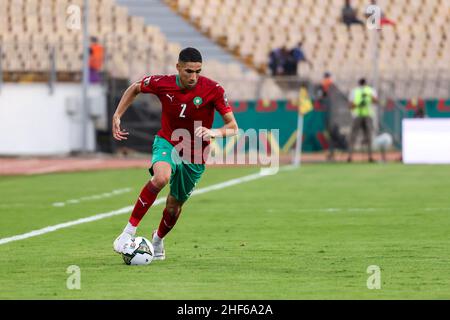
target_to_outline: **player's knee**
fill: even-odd
[[[153,177],[152,181],[154,185],[160,189],[164,188],[169,182],[170,180],[170,175],[157,175]]]

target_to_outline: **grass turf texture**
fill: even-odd
[[[128,266],[112,250],[112,242],[127,222],[128,214],[76,226],[24,240],[0,245],[0,299],[450,299],[449,237],[450,207],[447,188],[450,177],[450,166],[425,166],[337,164],[333,165],[305,165],[300,170],[283,171],[276,175],[192,197],[187,203],[177,225],[165,240],[167,259],[144,266]],[[147,177],[144,169],[132,169],[43,175],[28,177],[0,177],[0,239],[48,226],[121,208],[133,204]],[[200,183],[199,188],[257,172],[256,168],[208,168]],[[140,226],[137,234],[148,238],[159,222],[163,206],[151,208]],[[127,187],[134,188],[131,192],[104,199],[84,201],[53,208],[52,203],[94,195]],[[366,285],[368,265],[378,265],[381,269],[381,290],[369,290]],[[67,290],[67,269],[71,264],[81,267],[81,290]],[[167,194],[167,188],[160,196]]]

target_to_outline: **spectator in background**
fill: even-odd
[[[268,65],[270,70],[270,74],[274,77],[277,73],[278,67],[278,60],[277,56],[278,54],[277,50],[279,50],[280,49],[275,49],[271,51],[269,55],[269,61]]]
[[[332,112],[331,107],[332,109],[331,101],[328,94],[330,87],[333,83],[330,72],[325,72],[319,86],[317,94],[318,101],[320,102],[321,106],[325,107],[325,111],[324,113],[325,117],[324,122],[325,120],[325,132],[329,144],[328,149],[327,161],[334,161],[335,140],[335,136],[333,135],[333,131],[335,126],[333,122],[332,116]]]
[[[288,75],[292,73],[293,63],[293,59],[291,53],[286,46],[282,46],[284,47],[274,49],[270,54],[269,59],[269,67],[271,71],[271,76],[279,76]]]
[[[388,25],[395,26],[396,23],[394,21],[387,18],[386,17],[384,13],[380,8],[381,13],[380,22],[380,27],[385,26],[383,25]],[[371,6],[378,6],[376,0],[371,0]],[[369,13],[367,13],[367,8],[366,11],[366,18],[368,18],[372,15]]]
[[[324,133],[327,139],[328,143],[328,148],[327,161],[335,161],[335,150],[339,149],[347,151],[348,147],[347,140],[346,138],[340,131],[337,119],[335,118],[339,110],[335,110],[336,105],[334,105],[333,100],[330,96],[331,87],[335,84],[330,73],[325,71],[323,78],[318,85],[316,96],[317,99],[324,110],[324,125],[325,123]]]
[[[372,115],[373,117],[372,104],[377,102],[377,94],[374,88],[367,85],[366,80],[363,78],[359,80],[359,86],[353,89],[349,97],[349,102],[352,113],[353,119],[350,138],[349,149],[348,162],[352,162],[352,155],[354,146],[359,130],[363,130],[365,141],[368,146],[368,152],[369,162],[374,162],[372,155],[372,144],[373,124]]]
[[[91,37],[89,64],[89,77],[91,83],[97,83],[101,81],[101,70],[103,65],[104,57],[104,49],[102,45],[98,43],[98,39],[95,37]]]
[[[350,3],[350,0],[346,0],[344,5],[342,9],[342,22],[347,25],[348,29],[350,29],[351,24],[359,24],[363,26],[364,26],[364,22],[357,18],[356,12]]]
[[[297,62],[294,57],[292,50],[288,50],[285,46],[284,48],[283,53],[283,68],[284,70],[283,75],[290,76],[297,75]]]
[[[423,106],[418,106],[416,110],[415,109],[413,117],[416,118],[424,118],[426,117],[425,110]]]
[[[292,68],[290,74],[295,75],[299,74],[298,73],[298,64],[303,62],[308,63],[311,68],[312,68],[312,64],[307,58],[304,52],[303,47],[303,43],[300,41],[297,45],[297,46],[293,48],[290,52],[291,57],[292,61]]]
[[[420,103],[420,101],[414,98],[411,102],[414,107],[414,112],[413,117],[416,118],[426,118],[425,105],[424,103]]]
[[[321,86],[322,92],[324,97],[327,97],[330,86],[333,84],[333,80],[330,73],[329,72],[325,72],[323,78],[321,82]]]
[[[271,71],[271,75],[274,76],[283,75],[284,73],[284,62],[286,54],[287,49],[284,47],[280,47],[282,48],[277,48],[271,51],[269,58],[269,67]]]
[[[312,68],[312,63],[307,59],[302,47],[302,42],[298,42],[300,43],[295,47],[290,50],[285,46],[272,50],[269,56],[269,68],[272,76],[296,76],[298,73],[298,64],[304,62],[308,63]]]

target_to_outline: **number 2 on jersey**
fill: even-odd
[[[182,109],[179,116],[180,118],[184,118],[186,117],[184,113],[187,106],[187,104],[181,104],[181,107]]]

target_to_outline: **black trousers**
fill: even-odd
[[[368,145],[368,155],[370,159],[372,156],[372,141],[373,125],[373,121],[371,117],[357,117],[353,119],[351,130],[350,138],[349,153],[349,157],[351,157],[353,152],[354,145],[358,136],[359,131],[362,130],[364,135],[364,140]]]

